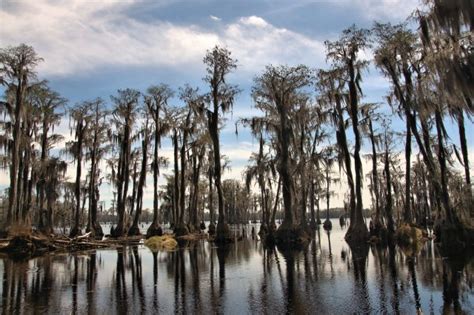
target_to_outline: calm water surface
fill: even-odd
[[[416,314],[417,310],[427,314],[474,314],[474,259],[470,257],[454,260],[442,258],[430,242],[418,254],[404,252],[397,248],[383,248],[350,249],[343,238],[345,232],[335,220],[330,234],[321,229],[307,248],[302,251],[280,251],[276,248],[266,249],[260,241],[251,237],[249,224],[246,228],[248,237],[226,248],[216,248],[213,244],[203,241],[189,247],[171,252],[153,253],[144,246],[127,247],[119,250],[98,250],[71,254],[51,255],[20,262],[0,257],[0,290],[2,298],[0,308],[2,313],[114,314],[169,313],[277,314],[284,313],[307,314],[397,313]]]

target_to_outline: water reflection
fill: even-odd
[[[90,257],[87,263],[86,285],[87,291],[86,295],[87,297],[87,314],[96,314],[95,304],[96,306],[96,293],[97,267],[96,269],[97,260],[97,256],[95,252],[91,252]]]
[[[296,287],[295,278],[295,257],[300,253],[290,250],[285,250],[281,252],[285,260],[286,264],[285,284],[283,286],[284,296],[286,297],[285,302],[285,313],[291,313],[302,314],[303,310],[299,307],[303,304],[299,301],[298,290],[294,287]]]
[[[388,247],[388,255],[389,257],[388,262],[390,273],[391,278],[390,278],[392,286],[393,293],[392,306],[394,311],[398,314],[400,311],[399,293],[398,280],[398,274],[396,262],[396,252],[395,247],[393,244],[389,244]]]
[[[452,313],[457,314],[466,314],[471,312],[467,310],[469,307],[464,307],[469,301],[464,300],[465,297],[459,293],[469,288],[472,294],[473,286],[472,273],[467,273],[465,266],[468,262],[466,259],[461,258],[457,260],[450,259],[443,262],[443,313],[448,314]],[[472,299],[468,305],[472,307]],[[470,264],[472,268],[473,263],[471,259]],[[465,277],[467,281],[462,281]]]
[[[345,231],[338,228],[329,233],[317,230],[311,243],[302,251],[287,251],[265,246],[257,238],[245,237],[238,243],[222,248],[218,248],[204,241],[176,251],[153,253],[141,246],[58,255],[50,255],[25,261],[14,261],[0,256],[0,285],[2,314],[30,313],[103,314],[158,313],[220,313],[231,314],[254,313],[342,314],[353,313],[399,313],[403,314],[428,313],[474,313],[474,260],[469,257],[458,259],[442,259],[433,243],[428,243],[418,252],[403,252],[397,247],[349,247],[343,240]],[[252,226],[248,226],[244,229],[251,235]]]
[[[353,294],[355,299],[355,303],[357,303],[361,312],[366,314],[372,312],[370,298],[368,290],[367,278],[366,274],[367,270],[367,258],[369,250],[369,245],[361,245],[356,247],[350,247],[352,259],[352,267],[354,279],[354,289]]]

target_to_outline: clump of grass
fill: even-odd
[[[420,228],[414,227],[408,224],[403,224],[397,229],[396,233],[396,237],[397,239],[399,244],[404,245],[415,245],[423,241],[423,232]]]
[[[150,250],[154,252],[162,250],[174,250],[177,246],[178,244],[176,240],[170,235],[164,234],[166,235],[160,236],[155,236],[148,239],[144,242],[144,245],[148,247]]]

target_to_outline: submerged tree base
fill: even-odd
[[[324,230],[330,231],[331,229],[332,231],[332,222],[328,219],[326,219],[323,225]]]
[[[457,255],[461,253],[466,250],[472,249],[474,246],[474,229],[465,226],[460,223],[458,224],[451,224],[445,223],[440,226],[436,227],[434,232],[437,240],[441,242],[441,249],[444,254],[449,255]]]
[[[104,236],[104,234],[101,226],[99,225],[101,224],[96,224],[91,227],[87,227],[86,229],[86,233],[91,233],[91,237],[99,240],[103,238]]]
[[[375,220],[371,222],[369,232],[370,239],[370,243],[377,244],[385,244],[389,241],[393,241],[393,237],[389,237],[387,227],[379,220]],[[388,239],[390,238],[391,240]]]
[[[146,237],[147,239],[154,236],[161,236],[163,235],[163,231],[161,226],[157,222],[153,222],[149,227],[147,230]]]
[[[77,236],[82,234],[81,229],[77,226],[75,226],[71,228],[69,235],[70,238],[73,238]]]
[[[344,227],[346,224],[346,219],[344,214],[342,214],[339,218],[339,223],[341,227]]]
[[[212,222],[211,222],[208,227],[208,234],[211,236],[215,235],[216,231],[216,227],[214,223]]]
[[[258,233],[258,234],[261,238],[265,238],[265,237],[269,232],[269,230],[266,224],[262,223],[264,224],[261,224],[260,229]]]
[[[275,242],[278,247],[283,248],[296,248],[301,247],[309,243],[310,238],[307,232],[304,228],[299,225],[290,225],[285,223],[279,226],[275,233]]]
[[[187,225],[183,223],[178,223],[174,229],[174,234],[178,237],[183,236],[189,234],[189,230]]]
[[[127,234],[129,236],[140,236],[141,234],[140,230],[138,226],[132,225],[128,231]]]
[[[352,222],[345,236],[345,239],[347,243],[351,245],[352,244],[365,243],[369,240],[369,233],[367,228],[365,224],[363,222],[360,224],[352,225]]]
[[[114,229],[113,225],[110,230],[110,237],[115,238],[123,237],[123,236],[127,235],[126,230],[123,226],[121,226],[117,225]]]
[[[230,243],[234,242],[234,238],[232,238],[230,231],[229,225],[226,223],[222,222],[218,222],[216,230],[216,235],[214,241],[216,244],[220,244],[221,245]]]

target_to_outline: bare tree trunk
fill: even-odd
[[[48,129],[46,121],[43,121],[42,129],[41,150],[40,162],[42,166],[43,170],[41,172],[41,176],[39,179],[39,183],[37,183],[37,200],[39,215],[39,226],[41,231],[45,226],[46,222],[44,222],[44,214],[43,216],[44,211],[45,191],[45,183],[46,183],[45,179],[46,175],[44,169],[44,167],[46,160],[48,144]]]
[[[138,176],[137,167],[138,162],[139,161],[135,160],[133,165],[132,184],[132,193],[130,201],[130,208],[129,213],[130,217],[133,217],[134,215],[135,206],[137,190],[137,184],[138,186],[137,177]]]
[[[355,141],[354,153],[355,167],[355,173],[356,179],[355,184],[356,200],[357,198],[356,206],[353,217],[354,221],[351,220],[349,228],[345,238],[349,241],[364,242],[368,239],[368,231],[363,218],[362,183],[362,164],[360,156],[361,140],[359,129],[358,112],[358,100],[356,84],[356,76],[354,66],[355,55],[352,55],[349,64],[349,73],[350,81],[349,79],[350,113]]]
[[[301,190],[301,213],[300,224],[302,228],[306,230],[307,228],[306,209],[307,211],[307,193],[306,180],[306,176],[305,172],[306,164],[304,153],[304,149],[305,129],[303,125],[300,137],[300,148],[301,160],[302,166],[300,174]]]
[[[338,129],[336,133],[337,141],[342,152],[344,161],[345,169],[346,174],[349,188],[350,196],[349,206],[350,210],[350,220],[351,222],[355,220],[354,214],[355,212],[351,209],[355,209],[356,205],[354,182],[352,171],[351,156],[348,148],[348,144],[346,135],[345,130],[344,118],[341,105],[341,101],[339,97],[336,97],[336,109],[338,117]]]
[[[209,114],[208,121],[210,134],[213,146],[214,160],[214,180],[218,196],[218,212],[219,214],[217,227],[216,232],[216,241],[219,243],[225,243],[229,238],[229,228],[226,222],[224,210],[224,197],[222,188],[221,175],[221,164],[219,136],[218,121],[218,106],[217,87],[214,87],[213,91],[213,95],[214,111]]]
[[[26,222],[26,220],[32,208],[32,193],[34,184],[36,180],[36,173],[32,168],[31,173],[30,179],[28,182],[27,192],[26,201],[26,211],[24,212],[24,216],[23,221]]]
[[[129,163],[130,165],[130,138],[131,137],[127,136],[125,158],[126,163],[124,163],[124,170],[123,174],[124,174],[123,178],[124,182],[124,192],[122,196],[123,199],[121,203],[122,208],[121,210],[121,214],[119,218],[118,228],[120,234],[117,236],[121,236],[127,232],[125,224],[126,206],[129,182],[130,172]]]
[[[28,190],[30,180],[31,182],[30,174],[32,170],[30,171],[31,167],[30,166],[32,156],[31,151],[31,135],[27,135],[28,140],[25,146],[24,165],[23,172],[22,195],[21,216],[21,220],[25,225],[27,216],[29,211],[28,198]],[[24,133],[30,133],[29,129],[31,128],[30,124],[27,124],[28,128]]]
[[[315,179],[311,178],[310,195],[310,205],[311,217],[311,221],[310,225],[312,229],[315,229],[317,224],[316,225],[315,208],[315,185],[314,180]]]
[[[180,210],[179,207],[180,194],[179,189],[179,178],[178,157],[178,136],[177,131],[178,130],[174,129],[173,134],[174,157],[174,189],[173,198],[174,210],[173,221],[175,228],[178,223]]]
[[[469,161],[467,141],[466,136],[463,110],[460,108],[456,110],[456,118],[458,125],[459,134],[461,150],[463,159],[463,163],[465,174],[465,178],[467,190],[469,194],[469,198],[472,198],[472,193],[470,173],[469,165]]]
[[[98,156],[97,151],[97,147],[99,146],[98,139],[97,130],[93,130],[94,134],[92,148],[90,152],[91,158],[91,165],[89,183],[89,202],[88,225],[86,229],[87,232],[92,232],[92,236],[98,238],[102,238],[103,234],[102,227],[97,223],[98,201],[98,185],[97,180],[98,176],[97,171]],[[96,107],[96,119],[95,128],[97,128],[99,123],[98,116],[98,107]]]
[[[258,178],[258,182],[260,187],[261,203],[262,219],[262,223],[260,227],[260,233],[266,234],[268,230],[268,223],[267,206],[266,202],[265,189],[264,166],[262,161],[263,157],[263,148],[264,144],[263,137],[260,133],[259,146],[259,152],[257,164]]]
[[[196,151],[196,147],[193,147],[193,174],[192,181],[193,189],[192,200],[190,210],[191,224],[195,229],[199,230],[198,213],[198,208],[199,192],[200,194],[199,187],[199,181],[201,169],[202,161],[204,154],[204,147],[201,147],[199,152]]]
[[[406,132],[405,155],[405,159],[406,163],[405,172],[405,194],[404,215],[404,219],[405,223],[411,223],[412,221],[410,203],[411,176],[411,132],[409,123],[407,118],[406,127]]]
[[[15,220],[16,222],[21,224],[21,213],[23,193],[23,181],[25,165],[25,151],[24,146],[20,147],[20,160],[18,169],[17,186],[17,198],[15,212]],[[23,134],[23,129],[22,132]]]
[[[372,179],[373,189],[375,200],[375,210],[376,214],[375,221],[376,224],[381,225],[380,218],[381,217],[379,196],[380,192],[378,185],[379,180],[378,176],[377,163],[377,153],[374,133],[372,121],[369,116],[368,120],[369,128],[369,134],[371,142],[372,152]]]
[[[328,231],[332,229],[332,223],[330,220],[329,209],[330,211],[330,185],[331,181],[330,174],[330,165],[326,165],[326,177],[325,175],[326,182],[326,219],[324,223],[323,224],[323,228]]]
[[[208,173],[209,187],[209,205],[210,221],[208,231],[210,235],[211,235],[215,234],[215,220],[214,205],[213,194],[214,196],[213,189],[213,180],[212,182],[213,176],[213,168],[210,164]],[[213,159],[209,158],[209,163],[211,163]]]
[[[437,133],[438,141],[438,159],[440,166],[440,171],[441,187],[442,191],[441,197],[443,204],[447,205],[445,209],[448,222],[452,224],[458,224],[459,220],[456,214],[453,210],[450,204],[448,186],[448,173],[446,162],[446,152],[444,144],[444,138],[443,133],[444,127],[440,111],[436,109],[435,116]]]
[[[279,136],[281,140],[281,152],[280,163],[279,167],[280,177],[282,181],[282,189],[284,208],[284,219],[282,225],[288,226],[292,226],[294,224],[294,220],[293,205],[292,206],[293,198],[293,184],[289,170],[290,168],[289,151],[288,149],[290,144],[290,129],[286,111],[282,107],[280,114],[280,127],[281,131]]]
[[[278,181],[277,189],[275,197],[275,201],[272,213],[272,216],[270,224],[271,224],[271,229],[273,229],[273,227],[275,224],[276,216],[276,212],[278,207],[280,194],[282,183],[280,177]]]
[[[125,231],[126,227],[125,225],[126,205],[130,173],[130,165],[131,145],[130,141],[131,135],[131,124],[130,117],[125,117],[124,130],[122,141],[122,144],[120,152],[120,157],[121,163],[119,163],[118,182],[118,190],[117,207],[118,221],[117,226],[114,232],[114,237],[119,237],[124,235],[127,231]],[[133,104],[131,102],[128,106],[127,110],[131,111],[130,108]]]
[[[146,181],[147,166],[148,156],[148,134],[146,134],[142,142],[142,158],[141,167],[138,184],[137,191],[137,197],[136,199],[137,203],[136,210],[132,225],[128,231],[128,235],[141,235],[140,230],[138,226],[138,222],[140,218],[142,210],[143,191]]]
[[[189,233],[188,229],[184,223],[185,206],[186,192],[186,175],[185,177],[187,165],[186,160],[186,150],[188,134],[188,130],[187,130],[190,120],[191,111],[189,111],[186,118],[185,125],[182,131],[182,142],[180,152],[180,162],[181,166],[180,181],[179,209],[180,209],[179,217],[177,226],[175,228],[175,234],[179,236],[185,235]]]
[[[17,175],[19,166],[21,133],[21,121],[23,109],[23,98],[27,83],[26,79],[26,75],[20,76],[17,81],[16,89],[15,102],[15,118],[12,135],[13,136],[12,151],[12,156],[10,172],[10,180],[9,199],[7,215],[7,226],[10,226],[14,221],[13,213],[16,208],[17,196],[18,192],[17,183]]]
[[[349,188],[350,197],[349,201],[350,217],[350,224],[355,221],[355,215],[356,199],[355,194],[354,181],[352,172],[351,157],[348,147],[347,137],[345,131],[345,126],[343,113],[341,105],[341,100],[337,95],[335,100],[336,104],[336,111],[337,115],[338,127],[336,133],[337,141],[340,148],[342,152],[347,180]]]
[[[392,185],[390,167],[389,153],[388,144],[386,143],[385,153],[384,170],[386,179],[386,195],[385,212],[387,219],[387,228],[389,233],[389,237],[393,236],[395,229],[392,210]]]
[[[82,152],[83,140],[85,128],[84,122],[81,120],[76,128],[77,144],[77,149],[76,147],[77,152],[75,152],[76,158],[76,170],[75,193],[75,197],[76,201],[74,218],[74,225],[71,229],[69,237],[73,237],[77,236],[80,232],[80,214],[81,192],[81,185],[82,163]]]
[[[158,147],[159,149],[160,142],[159,119],[158,121],[159,114],[158,110],[154,116],[155,131],[154,129],[154,141],[153,166],[153,220],[150,226],[147,231],[147,238],[157,235],[161,237],[162,233],[163,233],[158,221],[158,186],[159,164]]]

